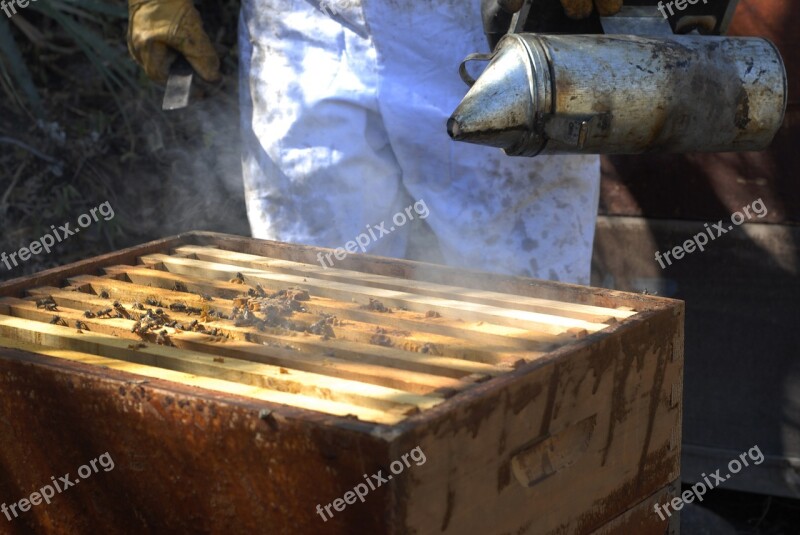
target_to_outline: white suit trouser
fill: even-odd
[[[255,237],[339,248],[383,222],[386,233],[374,233],[365,249],[374,254],[404,258],[412,247],[415,257],[462,267],[587,284],[599,192],[599,159],[594,156],[511,158],[496,149],[450,141],[445,123],[467,90],[457,75],[457,66],[467,54],[487,49],[480,22],[479,0],[327,0],[322,11],[306,0],[244,0],[240,27],[243,164],[248,214]],[[396,226],[398,211],[413,217],[415,221]],[[415,202],[427,212],[410,210]]]

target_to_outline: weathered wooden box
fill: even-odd
[[[679,475],[684,306],[679,301],[353,254],[329,268],[319,264],[321,249],[200,232],[151,243],[5,283],[0,294],[0,501],[18,506],[10,520],[0,516],[0,527],[11,533],[231,533],[546,534],[589,533],[660,534],[676,530],[675,517],[662,519],[653,509],[673,497]],[[18,502],[68,472],[80,483],[24,511]],[[107,452],[115,467],[75,478],[79,467]]]

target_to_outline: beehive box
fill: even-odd
[[[11,530],[62,533],[308,533],[469,534],[664,533],[675,529],[676,516],[661,518],[653,509],[673,497],[679,477],[683,330],[683,303],[662,298],[460,270],[393,259],[353,255],[324,268],[318,258],[329,250],[196,231],[5,283],[0,289],[0,501],[17,503],[64,473],[81,482],[0,522]],[[76,470],[106,452],[114,467],[76,478]]]

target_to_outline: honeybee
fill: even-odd
[[[39,308],[43,308],[48,304],[54,303],[52,296],[47,296],[47,297],[36,300],[36,307]]]
[[[169,309],[173,311],[183,312],[187,310],[187,306],[185,303],[179,302],[175,302],[177,303],[172,303],[169,305]]]
[[[248,289],[248,296],[253,297],[267,298],[267,293],[259,283],[256,283],[255,288]]]
[[[129,318],[130,316],[129,315],[122,304],[118,301],[114,301],[112,305],[114,309],[117,313],[117,317],[124,317]]]
[[[48,311],[57,311],[57,306],[55,302],[52,297],[53,296],[48,296],[48,297],[37,300],[36,303],[37,308],[43,308]]]
[[[167,330],[163,330],[157,333],[156,342],[159,345],[166,345],[170,346],[173,345],[170,339],[169,338]]]

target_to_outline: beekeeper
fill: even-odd
[[[450,141],[445,123],[467,90],[457,74],[458,63],[468,54],[488,49],[482,27],[481,0],[324,0],[323,6],[316,0],[243,0],[239,32],[244,181],[248,216],[254,237],[339,248],[372,226],[391,222],[394,215],[421,201],[430,212],[370,243],[370,253],[445,263],[455,266],[587,284],[599,193],[599,159],[595,156],[542,156],[532,159],[507,157],[499,150]],[[176,51],[184,55],[203,79],[217,80],[219,62],[191,0],[130,0],[129,49],[151,78],[163,82]],[[561,0],[571,17],[587,16],[592,10],[592,0]],[[602,14],[618,10],[622,0],[594,0]]]

